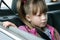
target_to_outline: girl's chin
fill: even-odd
[[[38,27],[45,27],[47,25],[41,25]]]
[[[47,23],[45,23],[47,22],[43,23],[39,26],[41,27],[45,27]]]

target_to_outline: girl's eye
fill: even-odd
[[[37,16],[42,16],[40,14]]]
[[[41,14],[40,14],[36,16],[41,16]]]
[[[47,15],[46,11],[44,14],[45,15]]]
[[[41,13],[36,16],[41,16],[43,14]]]
[[[38,16],[45,15],[46,16],[48,14],[45,13],[43,14],[36,15]]]

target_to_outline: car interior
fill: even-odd
[[[33,35],[25,32],[16,28],[13,27],[10,27],[6,29],[6,28],[3,27],[2,25],[2,22],[4,22],[4,21],[9,21],[15,24],[18,28],[20,25],[24,25],[24,23],[20,20],[20,18],[19,19],[18,13],[16,7],[17,0],[12,0],[12,3],[11,3],[11,8],[6,4],[5,0],[2,1],[2,0],[0,1],[0,34],[1,36],[0,36],[0,40],[5,40],[6,39],[6,40],[17,40],[18,39],[18,40],[40,40],[41,39],[41,40],[44,40],[45,39],[39,38],[40,37],[32,36]],[[56,29],[59,33],[60,34],[60,2],[46,3],[47,6],[48,6],[48,11],[47,11],[47,14],[48,14],[48,20],[47,23],[57,29]],[[9,9],[1,9],[1,6],[3,2],[4,5]],[[11,35],[8,34],[6,33],[10,33]],[[5,33],[4,31],[6,31]],[[11,35],[13,35],[12,37]],[[28,36],[29,38],[27,38]],[[5,30],[3,31],[3,30]],[[28,35],[26,36],[26,35]],[[3,36],[5,36],[3,37]],[[4,39],[4,38],[6,38]],[[21,31],[22,31],[22,32]],[[30,36],[30,37],[29,36]],[[32,36],[32,37],[31,36]],[[33,38],[32,38],[33,37]]]
[[[3,27],[3,23],[1,21],[0,24],[0,40],[46,40],[42,38],[40,38],[31,34],[24,31],[20,30],[17,28],[11,26],[8,28]],[[29,37],[29,38],[28,39],[28,37]]]
[[[57,2],[57,3],[49,5],[48,6],[48,13],[47,11],[48,15],[48,24],[49,24],[55,28],[56,28],[56,31],[57,29],[60,34],[60,27],[59,29],[60,25],[60,2]]]

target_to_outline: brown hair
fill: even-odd
[[[26,14],[32,13],[30,14],[36,15],[38,8],[39,6],[40,10],[40,13],[45,13],[47,11],[47,7],[44,1],[42,0],[26,0],[28,1],[24,4],[25,3],[21,0],[18,0],[17,5],[17,9],[19,13],[19,15],[21,19],[29,28],[33,28],[31,24],[30,25],[29,21],[27,21],[25,17],[26,17]]]

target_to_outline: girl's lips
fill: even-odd
[[[41,24],[46,24],[46,22],[42,22]]]
[[[42,21],[41,23],[46,23],[46,21]]]

